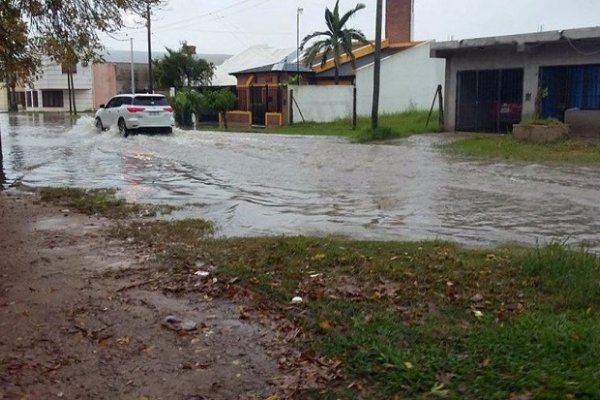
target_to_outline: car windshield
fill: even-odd
[[[134,102],[133,105],[144,106],[167,106],[168,104],[167,100],[165,97],[161,96],[138,96],[134,98]]]

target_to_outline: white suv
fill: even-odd
[[[173,112],[173,108],[169,105],[165,96],[153,94],[131,94],[127,95],[119,95],[114,97],[105,105],[100,105],[100,109],[96,112],[95,121],[96,128],[100,131],[106,130],[113,126],[117,126],[122,136],[126,137],[134,131],[141,131],[153,133],[172,133],[172,129],[175,123]]]

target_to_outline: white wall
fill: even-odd
[[[63,74],[60,65],[51,61],[47,58],[43,58],[40,78],[35,80],[33,85],[35,89],[68,89],[67,78],[67,74]],[[92,84],[93,80],[92,75],[92,68],[90,63],[85,68],[80,62],[77,66],[77,72],[73,74],[74,86],[77,89],[92,89]]]
[[[445,79],[445,60],[430,58],[430,41],[412,48],[408,49],[382,60],[381,68],[380,114],[403,112],[413,108],[425,110],[430,108],[438,85],[444,85]],[[371,115],[373,88],[373,74],[374,66],[371,64],[356,71],[357,99],[357,112],[359,116],[367,116]]]
[[[304,85],[300,86],[289,86],[289,90],[293,90],[293,95],[298,106],[293,105],[294,115],[293,113],[294,122],[302,122],[302,117],[308,122],[330,122],[338,119],[351,118],[353,109],[353,87],[346,85],[331,85],[327,86],[309,85]],[[302,116],[301,117],[298,107],[301,109]]]
[[[0,112],[7,112],[8,110],[8,90],[6,85],[4,82],[0,81]]]

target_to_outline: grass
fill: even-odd
[[[90,190],[75,188],[42,188],[39,191],[41,201],[72,209],[87,215],[96,215],[109,218],[118,219],[123,219],[136,216],[143,217],[155,217],[158,213],[167,214],[177,209],[170,206],[157,206],[133,204],[127,202],[123,199],[116,197],[116,190],[112,189],[94,189]]]
[[[600,144],[566,141],[549,144],[531,144],[521,143],[515,140],[512,135],[491,135],[479,136],[456,140],[444,146],[445,150],[451,153],[465,155],[479,158],[494,159],[516,160],[534,162],[549,162],[585,164],[600,163]]]
[[[428,127],[425,127],[428,115],[428,111],[411,111],[401,113],[381,115],[379,119],[379,124],[381,128],[373,135],[370,130],[371,118],[358,118],[356,130],[352,128],[352,119],[342,119],[327,123],[306,122],[304,123],[300,122],[293,125],[267,129],[253,129],[248,131],[253,132],[300,135],[329,136],[337,136],[346,137],[358,142],[367,142],[372,141],[407,137],[414,134],[439,132],[438,117],[437,113],[433,114]],[[383,133],[383,135],[377,135]]]
[[[343,380],[322,390],[305,392],[297,396],[306,399],[440,399],[600,399],[600,371],[597,367],[600,348],[600,259],[584,250],[571,250],[559,245],[535,249],[510,248],[489,250],[469,250],[449,243],[434,241],[413,243],[352,241],[329,238],[292,237],[217,239],[210,238],[210,227],[202,220],[183,222],[120,225],[118,235],[154,248],[162,263],[178,271],[192,270],[197,259],[216,266],[220,281],[233,281],[257,294],[260,308],[284,316],[302,328],[305,335],[301,350],[341,362],[344,370]],[[289,306],[294,295],[305,299],[300,306]]]

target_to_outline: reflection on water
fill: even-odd
[[[186,206],[186,211],[179,213],[180,217],[206,217],[216,222],[220,235],[330,234],[369,239],[449,239],[472,245],[492,245],[509,242],[530,244],[568,238],[574,243],[587,242],[595,249],[600,249],[600,168],[585,166],[550,166],[522,163],[488,163],[447,157],[437,149],[444,139],[437,136],[418,136],[390,145],[354,145],[342,139],[326,137],[297,137],[250,134],[176,131],[172,136],[139,136],[123,139],[114,131],[97,134],[91,117],[82,118],[74,124],[65,118],[47,115],[43,118],[21,115],[8,117],[0,115],[3,138],[6,172],[11,178],[33,186],[117,187],[129,201],[164,203]]]

